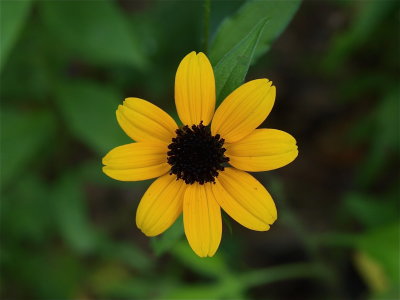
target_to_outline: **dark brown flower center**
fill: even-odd
[[[217,177],[219,172],[224,170],[224,164],[228,162],[229,158],[224,155],[226,149],[223,147],[224,141],[219,134],[212,136],[209,126],[204,126],[201,121],[199,125],[193,125],[190,127],[186,125],[176,130],[176,137],[172,139],[172,143],[168,145],[169,150],[167,154],[168,156],[168,162],[171,166],[170,175],[175,174],[178,179],[184,180],[186,184],[192,184],[195,182],[202,184],[209,182],[215,183],[215,177]]]

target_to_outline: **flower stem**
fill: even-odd
[[[203,19],[204,22],[203,27],[204,25],[203,32],[204,33],[203,40],[203,50],[207,55],[208,51],[209,31],[210,14],[211,0],[204,0],[203,8],[204,8],[203,14],[204,12]]]
[[[323,270],[320,269],[318,265],[310,263],[299,263],[297,264],[292,264],[284,265],[251,271],[241,275],[241,280],[239,280],[246,288],[255,286],[259,285],[263,285],[271,283],[278,281],[296,278],[315,277],[319,277],[323,274]]]

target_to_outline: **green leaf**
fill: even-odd
[[[210,258],[201,258],[197,256],[189,246],[187,241],[182,241],[174,246],[171,251],[174,256],[185,264],[185,266],[189,268],[193,271],[197,273],[212,277],[220,278],[229,277],[229,271],[227,266],[221,255],[217,253],[216,255]]]
[[[47,28],[54,37],[55,40],[65,46],[76,54],[91,62],[104,65],[121,64],[127,64],[139,68],[144,68],[148,62],[145,53],[139,38],[124,16],[117,6],[115,1],[99,0],[95,1],[40,1],[40,11]]]
[[[398,205],[396,197],[391,197],[384,195],[380,194],[378,198],[369,194],[355,193],[353,192],[346,195],[344,201],[345,209],[350,215],[350,219],[357,219],[360,223],[369,228],[373,228],[377,226],[381,226],[392,222],[398,219],[398,211],[397,207]]]
[[[228,230],[231,235],[233,234],[232,223],[230,218],[223,210],[221,214],[222,218],[223,224],[226,225],[226,226]]]
[[[365,2],[358,3],[354,2],[356,13],[351,19],[352,23],[344,31],[335,37],[329,50],[321,64],[326,71],[333,72],[341,68],[344,62],[352,55],[354,51],[364,46],[366,41],[372,37],[380,24],[386,20],[389,14],[394,11],[398,10],[398,3],[395,1],[363,1]]]
[[[99,241],[99,236],[90,223],[86,209],[85,203],[86,203],[81,184],[78,177],[78,175],[68,172],[54,185],[54,189],[52,195],[54,200],[53,205],[55,219],[59,227],[60,232],[67,245],[79,253],[87,253],[93,250],[97,245]]]
[[[241,85],[246,75],[253,57],[255,50],[257,46],[264,27],[266,23],[266,19],[263,19],[250,31],[248,35],[226,54],[217,64],[214,69],[214,72],[216,80],[216,91],[218,102],[222,101],[227,95],[240,85]]]
[[[148,298],[149,292],[154,290],[154,280],[149,280],[144,276],[132,276],[129,269],[126,264],[113,262],[108,259],[104,263],[92,270],[91,271],[87,280],[91,290],[96,298],[99,297],[107,299],[144,299]]]
[[[66,124],[73,134],[84,143],[100,154],[103,155],[113,147],[132,142],[123,132],[119,127],[116,120],[115,113],[119,103],[123,98],[121,94],[111,88],[105,87],[93,82],[85,81],[75,81],[73,82],[65,83],[56,88],[57,102],[65,119]]]
[[[11,240],[18,245],[22,242],[34,242],[38,244],[43,243],[46,237],[48,237],[53,227],[52,222],[52,215],[49,206],[50,200],[48,188],[38,175],[29,173],[19,177],[17,182],[12,186],[13,188],[9,190],[3,195],[1,203],[0,218],[1,226],[4,237],[3,242],[7,243]],[[7,246],[4,247],[9,250]]]
[[[60,48],[58,44],[54,44],[51,36],[44,34],[45,28],[43,24],[38,22],[30,22],[23,31],[13,49],[2,71],[0,79],[1,92],[2,103],[6,103],[12,105],[24,105],[35,102],[48,105],[49,95],[55,83],[59,80],[60,76],[68,63],[68,52]],[[28,56],[25,49],[29,49],[29,54]]]
[[[25,112],[3,108],[1,112],[1,148],[2,152],[0,157],[1,169],[1,182],[3,187],[9,183],[13,178],[21,172],[24,168],[46,145],[53,135],[56,126],[54,117],[48,111],[36,112]]]
[[[239,41],[243,40],[254,27],[258,24],[260,20],[267,18],[269,22],[268,23],[260,38],[260,42],[256,49],[255,58],[266,52],[270,47],[272,43],[284,30],[296,12],[301,2],[300,0],[286,1],[263,1],[253,0],[247,2],[232,16],[224,21],[219,28],[211,46],[210,58],[215,66],[230,50],[236,46]]]
[[[29,247],[20,245],[12,254],[13,255],[11,264],[14,277],[20,285],[24,287],[23,292],[19,294],[22,298],[45,299],[68,299],[77,298],[77,292],[86,278],[85,276],[86,272],[82,259],[65,252],[61,249],[55,247],[51,244],[44,244],[42,248],[38,251]],[[8,273],[7,279],[11,278],[10,273]]]
[[[152,262],[149,257],[149,256],[134,244],[131,244],[123,242],[118,242],[107,238],[103,238],[99,244],[98,248],[95,253],[101,254],[104,258],[109,260],[111,258],[115,260],[120,262],[126,266],[129,266],[133,268],[142,272],[150,271],[153,267]]]
[[[373,122],[372,126],[373,132],[370,131],[367,138],[371,143],[366,159],[361,166],[358,171],[357,181],[364,187],[372,183],[379,175],[389,163],[388,157],[392,154],[399,150],[398,135],[398,119],[397,115],[398,109],[398,100],[400,96],[400,89],[396,87],[395,89],[389,91],[389,92],[382,100],[373,112],[373,116],[371,120]]]
[[[167,231],[160,236],[159,237],[155,237],[151,239],[151,244],[155,252],[158,256],[163,254],[168,251],[182,238],[184,234],[182,217],[181,217],[177,219],[177,220]]]
[[[389,278],[393,286],[396,286],[400,279],[399,270],[399,244],[400,224],[397,222],[392,224],[374,229],[365,233],[359,237],[358,244],[358,248],[366,253],[370,257],[376,261],[383,269]]]
[[[81,172],[82,168],[76,168],[72,171],[66,171],[63,176],[54,184],[54,188],[51,195],[53,212],[55,218],[55,222],[58,226],[58,230],[67,245],[79,254],[94,254],[108,260],[112,259],[120,262],[126,266],[132,267],[143,272],[152,269],[152,262],[144,252],[135,245],[123,242],[114,241],[91,223],[86,205],[87,201],[84,191],[84,183],[89,182]],[[98,173],[100,173],[99,164],[97,166]]]
[[[28,17],[32,2],[29,0],[21,0],[17,1],[0,1],[0,71],[5,63],[10,52],[18,37],[27,18]]]

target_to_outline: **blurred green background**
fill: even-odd
[[[14,1],[0,0],[1,142],[1,269],[0,294],[3,299],[399,299],[399,294],[399,15],[399,1],[304,1],[298,9],[299,1],[210,1],[209,22],[205,22],[208,10],[203,1]],[[246,80],[264,77],[271,79],[277,87],[276,105],[262,127],[277,128],[293,134],[298,141],[300,153],[296,161],[282,169],[254,175],[270,190],[278,209],[278,220],[267,233],[249,231],[225,217],[222,243],[215,258],[199,259],[186,244],[180,220],[162,236],[150,239],[141,234],[134,222],[136,208],[142,195],[151,182],[117,182],[101,173],[101,158],[113,147],[130,142],[116,123],[115,110],[125,97],[134,96],[149,100],[176,117],[173,98],[174,75],[181,59],[192,50],[203,51],[208,41],[211,60],[214,65],[227,53],[225,68],[232,65],[231,57],[246,57],[252,62]],[[260,20],[267,20],[263,30],[258,32],[255,24]],[[239,66],[235,73],[245,75],[248,67]],[[244,49],[253,40],[254,51]],[[239,77],[230,85],[235,86],[243,79]],[[255,5],[267,5],[264,11]],[[230,86],[218,96],[229,92]]]

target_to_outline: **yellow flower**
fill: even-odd
[[[179,117],[184,126],[179,127],[167,113],[149,102],[138,98],[128,98],[118,107],[116,114],[118,122],[127,135],[137,142],[113,148],[103,159],[103,173],[114,179],[124,181],[136,181],[159,177],[150,186],[143,196],[137,209],[136,224],[146,236],[155,236],[161,234],[172,225],[183,211],[184,230],[189,243],[194,252],[200,257],[213,256],[219,246],[222,234],[221,208],[231,217],[243,226],[256,231],[267,231],[277,218],[277,211],[271,196],[259,181],[245,171],[256,172],[279,168],[293,161],[298,154],[295,138],[287,133],[274,129],[255,129],[265,120],[272,109],[277,91],[270,80],[258,79],[245,83],[230,94],[214,112],[216,99],[214,73],[208,58],[202,53],[191,52],[183,59],[178,68],[175,81],[175,103]]]

